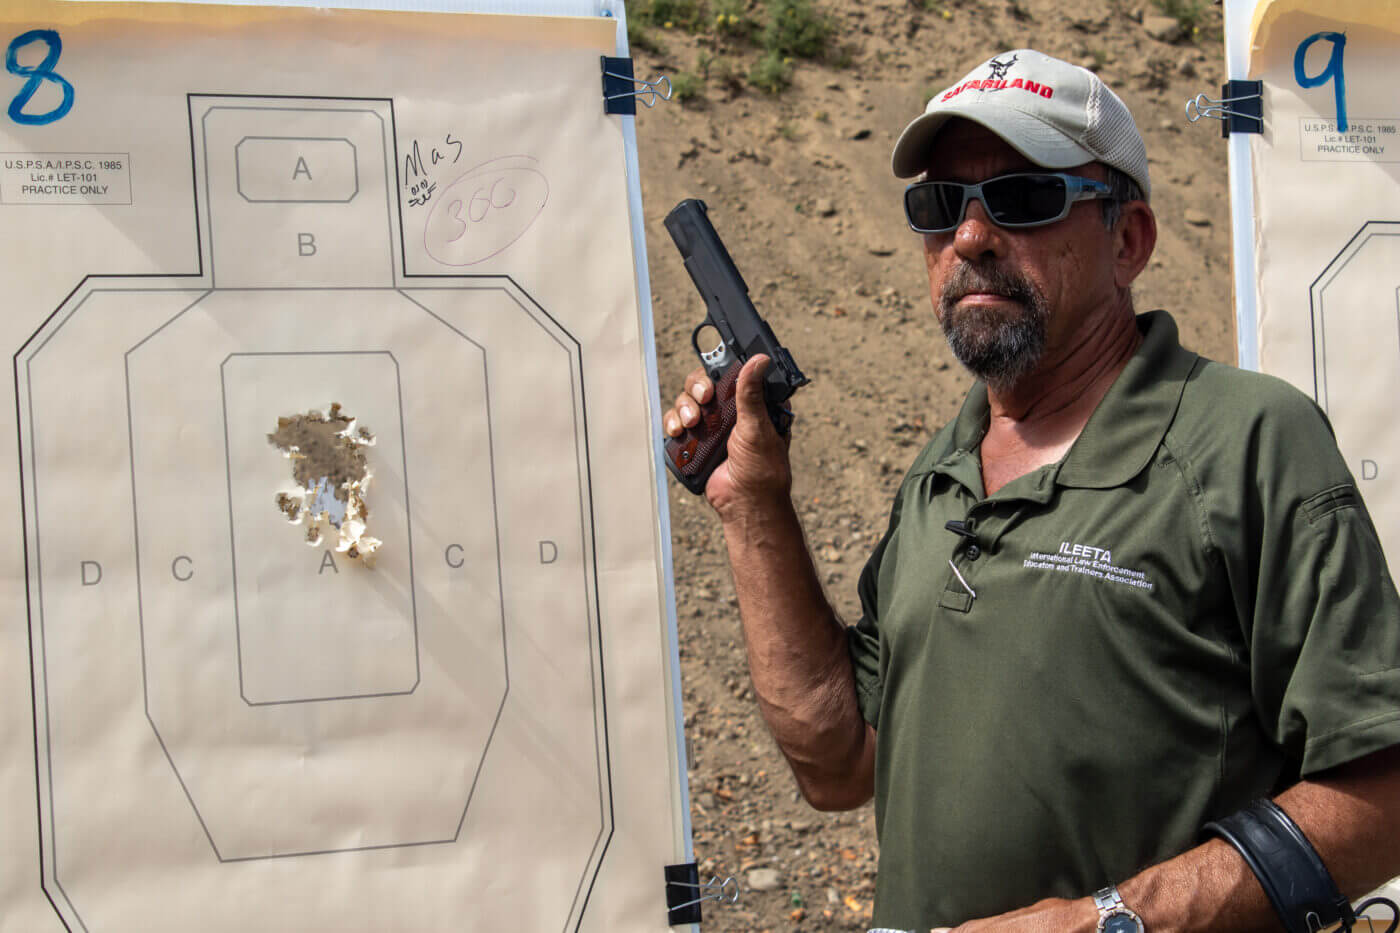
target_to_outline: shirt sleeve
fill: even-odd
[[[858,623],[847,628],[848,647],[854,674],[859,705],[863,716],[872,727],[878,730],[884,668],[882,642],[878,618],[879,597],[878,583],[882,562],[896,535],[903,492],[902,486],[896,497],[887,530],[867,561],[858,581],[858,595],[861,603],[862,615]]]
[[[1257,572],[1245,635],[1255,707],[1265,727],[1306,777],[1400,742],[1400,603],[1374,525],[1321,412],[1304,396],[1250,438],[1264,457],[1255,463],[1254,502],[1246,503],[1245,512],[1258,510],[1252,523]]]

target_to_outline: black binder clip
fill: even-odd
[[[1221,120],[1222,137],[1228,137],[1232,132],[1243,133],[1262,133],[1262,81],[1231,80],[1222,85],[1221,99],[1210,98],[1203,93],[1185,103],[1187,121],[1194,124],[1203,118]]]
[[[737,903],[739,891],[737,882],[731,876],[721,880],[716,876],[704,883],[699,882],[698,868],[695,862],[665,866],[666,896],[669,926],[702,922],[701,907],[705,901],[732,904]]]
[[[635,78],[631,58],[601,56],[602,81],[605,113],[636,115],[636,102],[639,98],[645,107],[650,108],[659,100],[669,100],[673,91],[669,76],[663,76],[646,81]]]

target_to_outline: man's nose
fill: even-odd
[[[968,261],[975,262],[989,256],[1002,257],[1006,250],[1005,230],[993,223],[980,199],[973,199],[966,205],[964,216],[955,233],[954,247],[958,254]]]

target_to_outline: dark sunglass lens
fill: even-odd
[[[936,182],[930,182],[913,186],[906,190],[905,198],[906,210],[911,225],[917,229],[928,231],[945,230],[957,224],[963,202],[963,187],[957,184]]]
[[[996,223],[1010,225],[1043,223],[1059,216],[1066,206],[1067,186],[1063,179],[1053,175],[1026,174],[994,180],[984,186],[984,194],[989,212]]]

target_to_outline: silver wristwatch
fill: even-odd
[[[1145,933],[1145,928],[1140,917],[1125,905],[1115,885],[1110,885],[1094,893],[1093,899],[1099,914],[1099,918],[1096,929],[1098,933]]]

